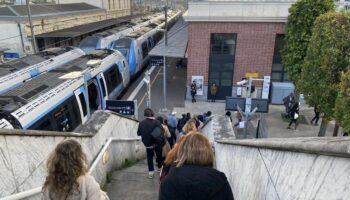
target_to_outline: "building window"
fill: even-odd
[[[233,55],[235,54],[235,50],[236,36],[234,33],[213,33],[211,36],[211,54],[229,55]]]
[[[212,97],[209,90],[211,85],[214,83],[218,86],[218,91],[215,98],[224,100],[228,96],[232,96],[233,74],[235,54],[236,38],[236,33],[211,33],[210,56],[209,66],[208,83],[208,99],[212,99]]]
[[[276,36],[274,53],[273,60],[271,77],[272,81],[279,82],[284,82],[289,81],[287,73],[284,69],[284,67],[282,63],[281,52],[284,46],[284,34],[277,34]]]

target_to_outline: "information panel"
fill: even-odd
[[[150,61],[150,66],[163,66],[164,60],[165,59],[161,56],[151,56]]]
[[[114,100],[107,100],[106,103],[106,109],[123,115],[135,115],[135,110],[137,107],[136,105],[135,107],[135,102],[133,101]]]

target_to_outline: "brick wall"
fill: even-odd
[[[206,86],[208,83],[210,44],[210,39],[211,33],[236,33],[237,35],[235,60],[234,64],[233,81],[234,85],[244,77],[246,72],[258,72],[260,77],[264,75],[271,75],[271,72],[276,34],[280,34],[285,32],[285,23],[269,23],[227,22],[217,23],[219,22],[189,22],[188,35],[189,40],[188,47],[188,60],[187,83],[190,84],[192,75],[199,75],[204,76],[204,82]]]

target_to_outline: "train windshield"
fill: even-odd
[[[121,52],[125,58],[128,58],[129,53],[129,49],[128,49],[124,47],[115,47],[115,49]]]
[[[88,37],[84,39],[83,39],[79,45],[80,48],[88,47],[92,47],[96,48],[98,41],[99,43],[99,38],[97,37]]]

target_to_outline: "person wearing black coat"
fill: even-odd
[[[212,151],[212,149],[207,138],[198,132],[191,133],[186,136],[186,140],[179,145],[178,156],[176,166],[171,167],[169,174],[163,180],[160,187],[159,200],[234,200],[233,194],[230,186],[225,174],[213,168],[214,157]]]
[[[154,165],[153,161],[154,153],[156,154],[156,160],[159,171],[163,164],[162,147],[162,146],[156,144],[152,137],[151,133],[152,133],[153,129],[157,126],[163,129],[161,123],[157,120],[154,118],[154,114],[152,110],[148,108],[147,107],[144,111],[144,115],[146,119],[140,122],[139,125],[137,132],[137,135],[142,137],[141,138],[143,143],[146,148],[148,167],[149,174],[149,178],[153,178],[154,174]]]

